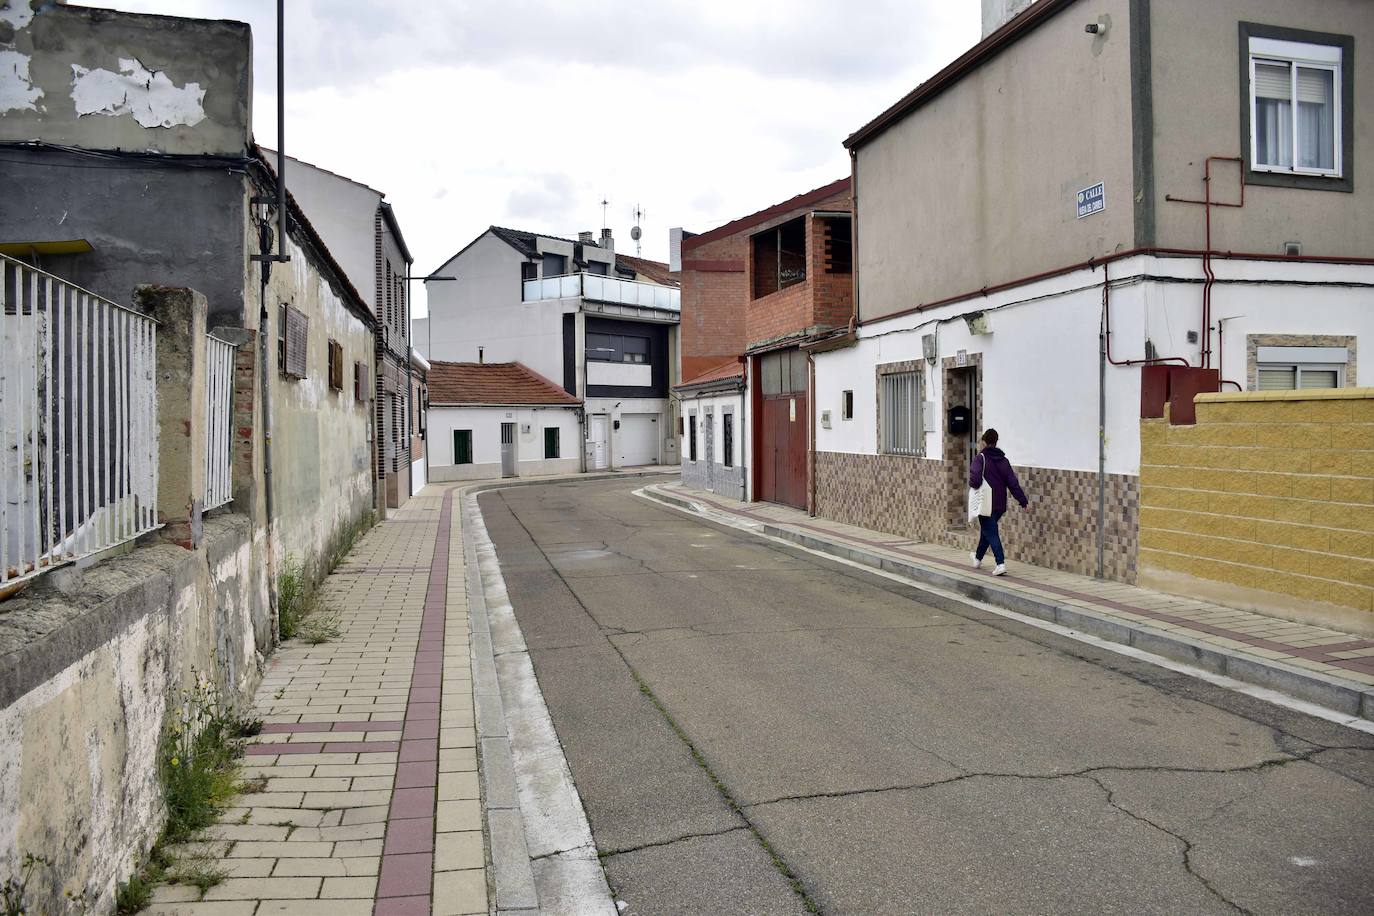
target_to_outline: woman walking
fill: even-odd
[[[995,561],[994,576],[1006,575],[1005,554],[997,523],[1007,510],[1008,489],[1023,509],[1028,508],[1028,501],[1004,452],[997,445],[999,437],[996,429],[987,429],[981,437],[982,449],[970,464],[969,485],[976,490],[986,481],[991,489],[992,499],[991,515],[979,515],[980,537],[976,550],[971,556],[974,568],[980,568],[987,550],[991,548]]]

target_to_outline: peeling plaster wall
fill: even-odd
[[[268,329],[274,355],[279,332],[277,304],[285,303],[303,312],[309,320],[307,378],[296,380],[281,375],[272,367],[273,458],[276,540],[281,557],[293,556],[313,569],[334,535],[373,507],[371,420],[372,401],[360,402],[354,398],[353,377],[355,363],[362,362],[366,368],[369,392],[375,375],[372,330],[352,312],[292,238],[287,246],[290,262],[274,265],[266,294],[270,309]],[[332,338],[343,346],[344,385],[339,391],[328,385],[328,343]],[[249,274],[256,275],[257,265],[249,265]]]
[[[111,912],[116,883],[126,878],[161,830],[164,817],[157,774],[157,746],[170,693],[193,683],[197,671],[212,677],[230,702],[247,703],[259,681],[262,660],[253,633],[269,620],[264,540],[242,515],[230,514],[206,519],[204,546],[195,552],[164,544],[145,546],[81,572],[60,571],[43,578],[20,597],[7,602],[0,618],[0,874],[13,875],[25,852],[50,858],[54,867],[35,869],[29,885],[33,913],[83,912],[62,894],[86,895],[92,913]]]
[[[190,19],[57,5],[36,0],[9,0],[10,7],[0,10],[0,141],[31,140],[96,149],[150,150],[172,154],[243,156],[249,145],[251,118],[251,31],[245,23]]]

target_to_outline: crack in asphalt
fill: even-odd
[[[1043,781],[1077,778],[1093,778],[1097,774],[1122,773],[1145,773],[1219,775],[1230,775],[1260,772],[1302,762],[1313,763],[1311,758],[1328,750],[1364,750],[1364,748],[1315,748],[1309,753],[1272,758],[1243,766],[1218,768],[1150,765],[1131,766],[1125,765],[1101,765],[1063,772],[1029,773],[986,771],[970,771],[950,761],[943,761],[951,766],[965,771],[958,775],[942,779],[901,785],[789,795],[743,804],[746,809],[782,803],[848,797],[906,791],[917,791],[977,778]]]
[[[499,496],[509,513],[585,613],[600,628],[603,638],[617,653],[646,696],[680,738],[731,809],[746,825],[599,853],[602,859],[699,837],[717,836],[748,829],[810,910],[820,912],[793,871],[770,846],[746,812],[769,805],[904,791],[918,791],[977,778],[1039,780],[1083,779],[1100,788],[1109,807],[1164,834],[1180,845],[1182,869],[1231,911],[1248,914],[1248,910],[1228,898],[1195,868],[1193,841],[1124,806],[1103,780],[1112,773],[1142,773],[1235,775],[1260,772],[1305,762],[1361,785],[1368,783],[1319,761],[1322,754],[1338,751],[1371,751],[1371,745],[1326,745],[1300,736],[1253,710],[1224,703],[1230,692],[1195,691],[1196,681],[1184,675],[1164,676],[1129,661],[1091,652],[1088,646],[1079,647],[1054,634],[1044,633],[1018,621],[989,616],[958,600],[926,592],[917,585],[894,582],[871,572],[795,551],[795,546],[748,538],[748,544],[820,572],[836,574],[903,599],[952,614],[958,622],[912,626],[840,627],[708,632],[703,625],[632,629],[602,625],[575,590],[573,583],[592,576],[565,576],[502,492]],[[1268,729],[1278,756],[1243,766],[1222,768],[1105,765],[1058,773],[971,772],[925,748],[919,748],[963,773],[948,778],[905,785],[792,795],[743,804],[735,800],[686,733],[671,716],[622,651],[613,637],[680,631],[689,639],[772,633],[919,629],[929,627],[961,627],[979,623],[1000,634],[1120,676],[1166,698],[1178,706],[1196,703]],[[616,541],[602,540],[606,551],[638,565],[643,572],[623,573],[628,576],[655,575],[681,584],[680,571],[664,572],[649,567],[644,559],[627,554]],[[583,505],[582,511],[602,515],[629,530],[660,527],[652,524],[631,525]],[[745,543],[743,535],[731,530],[719,546],[726,549],[734,542]],[[1212,819],[1247,796],[1242,796],[1211,812]],[[692,520],[693,527],[717,527],[709,520]],[[709,580],[699,583],[714,591]]]
[[[1114,809],[1137,821],[1142,823],[1171,838],[1181,845],[1181,863],[1185,871],[1213,896],[1231,909],[1246,916],[1252,916],[1252,911],[1231,900],[1214,885],[1211,880],[1196,870],[1192,861],[1193,843],[1185,837],[1116,802],[1114,792],[1093,775],[1083,777],[1088,781],[1096,785],[1105,793],[1107,804]]]
[[[664,847],[687,840],[722,836],[741,831],[749,831],[745,824],[716,831],[690,833],[666,840],[652,842],[630,847],[621,848],[598,853],[599,858],[604,859],[636,852],[647,849]]]

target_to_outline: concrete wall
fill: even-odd
[[[1130,0],[1106,0],[1090,7],[1078,3],[1054,17],[858,150],[856,192],[860,315],[861,321],[1133,246],[1133,204]],[[1104,181],[1106,210],[1077,220],[1076,191]],[[1101,15],[1110,16],[1111,26],[1104,36],[1085,35],[1084,23]]]
[[[40,267],[115,301],[128,304],[135,285],[144,283],[195,288],[207,297],[212,324],[238,324],[243,320],[245,239],[243,226],[247,215],[246,180],[223,170],[175,168],[133,161],[98,161],[66,153],[7,150],[0,162],[0,187],[4,188],[3,218],[0,222],[0,242],[86,239],[94,250],[84,254],[40,257]]]
[[[273,465],[276,545],[281,556],[293,556],[312,566],[339,530],[355,521],[373,507],[371,402],[359,402],[353,397],[353,363],[363,362],[370,378],[375,373],[373,333],[359,316],[349,310],[340,291],[332,287],[293,237],[288,246],[291,261],[274,267],[265,297],[270,305],[268,329],[272,344]],[[303,312],[309,318],[307,378],[296,380],[276,372],[275,348],[279,333],[277,305],[284,302]],[[328,386],[328,341],[332,338],[343,346],[344,386],[338,391]]]
[[[519,361],[549,379],[563,380],[563,312],[576,310],[579,300],[522,302],[521,266],[525,259],[514,249],[493,235],[484,235],[441,270],[441,274],[459,277],[458,281],[426,283],[430,316],[429,340],[420,342],[433,348],[433,354],[421,348],[427,359],[478,362],[480,347],[486,362]]]
[[[1165,420],[1142,421],[1141,514],[1141,581],[1152,586],[1240,606],[1274,611],[1292,619],[1347,627],[1374,634],[1374,387],[1331,391],[1225,393],[1198,396],[1195,426],[1172,426]]]
[[[247,150],[251,133],[251,31],[245,23],[125,13],[25,0],[10,0],[10,9],[0,16],[0,141],[33,139],[93,149],[154,150],[165,153],[240,156]]]
[[[740,391],[698,395],[682,395],[684,423],[682,458],[682,479],[686,485],[740,500],[747,498],[749,476],[747,464],[751,431],[747,413],[747,392]],[[733,445],[730,466],[726,467],[723,428],[727,415],[733,419]],[[690,454],[690,421],[694,416],[697,421],[697,460],[693,461]],[[711,455],[707,450],[708,437],[711,444]]]
[[[435,406],[430,409],[428,419],[427,465],[430,481],[441,482],[501,477],[500,425],[504,422],[517,423],[517,476],[532,476],[578,472],[581,466],[582,432],[574,410],[560,407],[534,408],[441,407]],[[456,428],[472,430],[473,464],[455,465],[453,432]],[[544,430],[547,426],[560,429],[560,459],[544,459]],[[527,423],[530,428],[527,433],[523,428]]]
[[[1151,76],[1155,141],[1153,158],[1155,218],[1160,246],[1201,249],[1205,240],[1202,207],[1165,201],[1165,196],[1197,198],[1203,195],[1203,157],[1249,155],[1247,139],[1241,143],[1241,109],[1248,104],[1248,90],[1241,81],[1239,23],[1247,22],[1354,37],[1355,67],[1344,75],[1354,83],[1354,160],[1345,165],[1353,180],[1353,193],[1252,185],[1246,188],[1245,208],[1213,211],[1213,248],[1220,250],[1282,254],[1285,241],[1301,241],[1304,254],[1369,256],[1374,248],[1374,96],[1371,86],[1369,49],[1374,46],[1374,5],[1362,0],[1325,0],[1319,3],[1294,3],[1289,0],[1211,0],[1205,4],[1183,0],[1155,0],[1149,5],[1154,59]],[[1237,166],[1215,164],[1213,198],[1236,201],[1239,176]],[[1251,172],[1251,182],[1264,177]]]
[[[157,749],[169,698],[198,674],[213,678],[228,703],[248,703],[260,678],[260,649],[270,645],[265,546],[244,515],[228,514],[206,519],[204,545],[195,552],[164,544],[143,547],[83,571],[62,570],[41,579],[20,597],[7,601],[0,617],[0,874],[15,875],[25,852],[50,858],[54,867],[36,869],[30,887],[32,912],[69,913],[63,891],[87,895],[94,913],[112,912],[115,884],[128,877],[159,834],[164,818],[158,780]]]

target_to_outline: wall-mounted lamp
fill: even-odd
[[[1092,23],[1085,24],[1085,32],[1100,37],[1105,36],[1109,30],[1111,25],[1111,17],[1105,14],[1098,17],[1097,21]]]
[[[990,320],[985,312],[966,313],[963,317],[971,335],[984,335],[992,333],[990,325]]]

